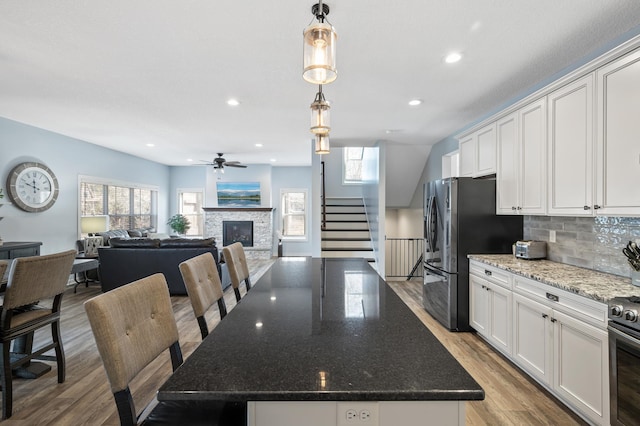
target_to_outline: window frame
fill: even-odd
[[[342,147],[342,185],[362,185],[363,183],[362,168],[362,164],[364,156],[364,147],[354,147]],[[347,172],[347,165],[348,161],[354,161],[347,158],[349,148],[357,148],[361,150],[361,155],[360,160],[361,166],[361,175],[359,180],[349,180],[346,178]]]
[[[279,220],[280,225],[279,234],[279,238],[283,241],[298,241],[300,242],[309,240],[309,235],[310,231],[309,226],[310,220],[309,216],[310,212],[309,203],[309,192],[307,188],[280,188],[280,211],[281,209]],[[303,193],[305,198],[304,203],[304,213],[290,214],[285,214],[284,201],[284,196],[289,193]],[[285,222],[285,216],[304,216],[304,235],[300,236],[287,236],[284,234]]]
[[[158,223],[159,219],[158,212],[159,187],[154,185],[150,185],[104,178],[86,175],[78,175],[78,235],[80,235],[80,219],[84,213],[88,215],[97,214],[94,212],[84,212],[82,203],[83,197],[82,190],[84,184],[100,185],[104,187],[102,203],[102,215],[108,216],[109,220],[109,229],[121,229],[119,228],[111,228],[111,221],[112,217],[128,217],[128,227],[125,229],[135,229],[135,216],[149,216],[149,226],[154,229],[158,230]],[[125,214],[109,213],[109,187],[114,187],[125,188],[129,190],[129,213]],[[136,213],[135,206],[135,198],[134,190],[147,190],[151,191],[149,214]]]
[[[198,213],[184,213],[183,208],[182,198],[182,194],[189,193],[197,193],[201,194],[202,200],[202,209],[205,205],[205,199],[206,193],[204,188],[177,188],[177,196],[178,212],[187,216],[197,215],[200,222],[199,226],[201,233],[197,234],[187,232],[186,237],[198,237],[202,238],[204,235],[204,211],[202,210]],[[192,221],[190,218],[191,226],[190,230],[198,228],[198,227],[193,225]]]

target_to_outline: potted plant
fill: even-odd
[[[173,231],[174,231],[178,234],[183,235],[190,229],[190,223],[187,217],[181,214],[176,214],[169,219],[167,223]]]

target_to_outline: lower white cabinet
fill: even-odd
[[[470,324],[490,344],[504,354],[557,397],[593,424],[609,425],[608,333],[606,327],[607,308],[605,304],[499,269],[471,260],[470,265]]]

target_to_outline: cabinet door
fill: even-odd
[[[476,153],[476,145],[474,135],[470,135],[466,137],[459,140],[459,151],[460,155],[459,160],[459,176],[464,177],[472,177],[474,172],[474,168]]]
[[[476,177],[485,176],[496,173],[496,139],[495,122],[478,131],[476,135],[476,161],[474,175]]]
[[[493,344],[504,353],[511,355],[512,351],[512,347],[511,343],[512,339],[512,291],[501,287],[492,283],[488,290],[489,306],[489,337]]]
[[[594,149],[593,138],[593,74],[583,78],[562,88],[548,96],[549,113],[548,156],[549,173],[548,198],[548,214],[553,215],[589,216],[594,213],[592,199],[594,184],[593,180],[594,172],[593,153]]]
[[[496,124],[497,150],[496,193],[496,210],[497,214],[517,214],[518,198],[518,173],[519,167],[518,163],[519,159],[518,148],[518,118],[516,113],[499,120]]]
[[[597,170],[596,185],[596,204],[600,207],[595,213],[605,215],[640,215],[640,187],[637,183],[640,175],[640,120],[638,114],[640,110],[640,51],[636,51],[597,70],[598,96]]]
[[[488,324],[488,295],[487,286],[490,284],[484,279],[470,273],[469,279],[470,301],[469,303],[470,307],[470,325],[480,334],[486,337],[488,334],[487,328]]]
[[[569,402],[598,424],[608,424],[609,416],[608,349],[608,336],[607,332],[581,322],[554,310],[554,357],[555,365],[553,386],[560,396]]]
[[[550,321],[552,310],[546,306],[514,293],[513,298],[514,329],[513,334],[513,359],[524,369],[543,383],[551,385],[552,363],[553,352],[552,329]]]
[[[517,207],[521,214],[546,214],[546,208],[546,142],[547,138],[546,117],[546,97],[519,110],[520,161],[519,178],[520,201]]]

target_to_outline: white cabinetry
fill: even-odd
[[[465,136],[459,139],[460,161],[460,176],[473,177],[485,176],[496,173],[496,139],[495,122],[488,125],[473,133]]]
[[[515,113],[505,117],[496,123],[497,147],[497,206],[496,210],[498,214],[546,214],[546,143],[547,137],[546,97],[521,108]]]
[[[504,354],[511,355],[512,323],[512,301],[511,282],[509,278],[509,274],[504,271],[479,264],[473,263],[470,266],[470,324],[478,333],[482,335]]]
[[[605,304],[471,259],[469,280],[470,290],[470,324],[485,340],[515,363],[566,404],[594,424],[609,425],[609,383],[608,358],[607,308]]]
[[[605,305],[523,277],[514,276],[514,295],[513,360],[540,382],[545,385],[563,401],[597,424],[608,424],[609,418],[608,339],[606,328],[607,309]]]
[[[638,113],[640,109],[640,51],[636,51],[597,70],[598,100],[597,126],[598,124],[596,158],[597,162],[596,197],[597,215],[640,215],[640,187],[637,183],[640,175],[640,121]]]
[[[549,118],[548,125],[548,163],[549,167],[548,186],[548,215],[592,216],[595,212],[593,203],[595,166],[593,158],[594,146],[594,131],[593,74],[590,74],[552,93],[548,97]]]

